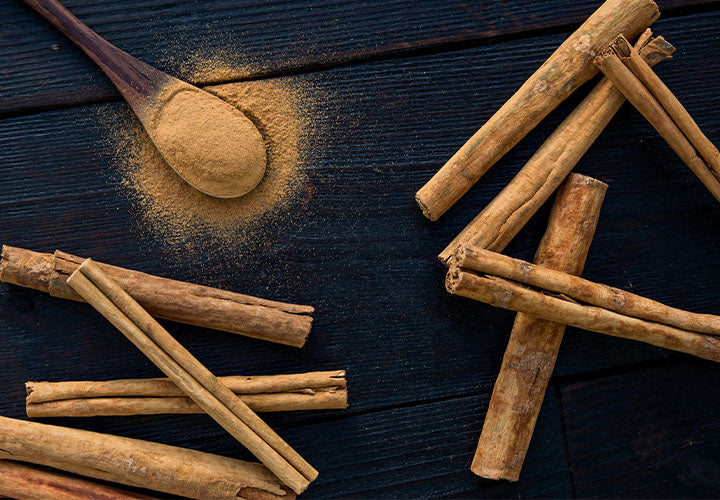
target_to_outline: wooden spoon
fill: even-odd
[[[241,111],[215,96],[146,64],[107,42],[75,17],[56,0],[23,0],[56,27],[85,52],[109,77],[138,117],[155,145],[169,165],[188,183],[203,193],[220,198],[239,197],[251,191],[262,179],[266,166],[266,152],[263,139],[257,128]]]

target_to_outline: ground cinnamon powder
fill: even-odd
[[[244,250],[262,244],[275,233],[278,223],[298,218],[289,216],[300,209],[305,193],[311,192],[305,168],[308,163],[308,138],[317,133],[311,110],[314,90],[309,82],[296,77],[287,79],[264,79],[211,86],[204,89],[235,106],[256,125],[265,142],[267,157],[266,173],[257,187],[241,198],[221,199],[207,196],[187,184],[168,166],[138,122],[128,117],[116,120],[109,126],[111,142],[116,146],[115,162],[121,171],[122,182],[138,215],[137,222],[141,230],[170,247],[177,247],[182,251],[202,251],[207,253]],[[224,67],[209,63],[202,68],[224,73]],[[211,73],[201,78],[212,80]]]
[[[263,138],[253,123],[235,107],[198,88],[179,80],[172,79],[159,93],[152,116],[145,123],[154,142],[164,158],[183,179],[199,190],[220,197],[235,197],[251,191],[262,179],[266,166],[266,153]]]

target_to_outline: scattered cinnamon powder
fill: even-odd
[[[187,182],[200,191],[218,197],[226,198],[244,195],[253,189],[262,179],[266,166],[266,153],[263,139],[255,125],[237,108],[206,92],[181,80],[171,79],[158,95],[153,113],[144,123],[158,150],[170,166]]]
[[[240,198],[228,199],[214,198],[201,193],[186,183],[169,167],[138,122],[130,116],[119,118],[109,125],[110,139],[116,147],[115,162],[120,169],[123,184],[138,215],[137,224],[146,233],[183,253],[190,251],[201,251],[205,253],[230,252],[237,255],[254,247],[268,243],[280,225],[294,223],[304,194],[310,191],[305,166],[309,162],[308,139],[315,134],[313,103],[318,101],[313,95],[315,91],[308,79],[292,78],[247,81],[204,87],[208,91],[236,107],[255,124],[264,140],[267,153],[267,163],[265,175],[256,188]],[[227,71],[213,62],[203,67],[222,74]],[[201,80],[212,80],[212,75],[199,75]]]

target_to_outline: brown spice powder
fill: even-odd
[[[132,125],[117,122],[110,127],[113,142],[116,146],[116,161],[122,172],[123,184],[128,190],[140,216],[139,225],[144,231],[161,240],[166,246],[179,247],[183,251],[201,251],[207,253],[244,250],[263,244],[274,233],[279,221],[288,219],[294,208],[299,208],[300,194],[306,191],[307,183],[306,165],[308,150],[308,138],[313,134],[315,126],[310,109],[312,85],[295,79],[272,79],[241,82],[205,87],[210,92],[235,106],[254,122],[264,139],[267,152],[267,165],[265,175],[256,188],[240,198],[222,199],[211,197],[201,193],[186,183],[168,166],[138,122],[133,119]]]
[[[248,193],[259,183],[264,174],[266,166],[266,153],[263,138],[253,123],[235,107],[200,89],[182,81],[173,79],[159,93],[152,116],[145,123],[158,150],[173,169],[186,181],[200,191],[222,198],[235,197]]]

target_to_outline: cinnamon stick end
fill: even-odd
[[[602,190],[603,194],[607,190],[608,186],[606,183],[592,177],[580,174],[576,174],[574,173],[569,176],[564,189],[568,190],[583,186],[594,187]]]
[[[488,466],[475,459],[471,467],[471,471],[478,476],[489,479],[498,480],[504,479],[511,482],[515,482],[519,480],[519,475],[520,471],[512,468],[499,468]]]
[[[462,272],[460,267],[454,264],[448,271],[446,275],[445,285],[448,292],[454,295],[460,284],[462,276]]]
[[[45,292],[49,291],[52,279],[53,271],[53,258],[51,254],[41,253],[14,247],[7,245],[3,245],[0,260],[0,281],[9,283]]]
[[[434,214],[428,206],[423,200],[420,191],[415,195],[416,204],[417,203],[421,210],[423,215],[427,218],[432,221],[437,221],[439,215]]]

